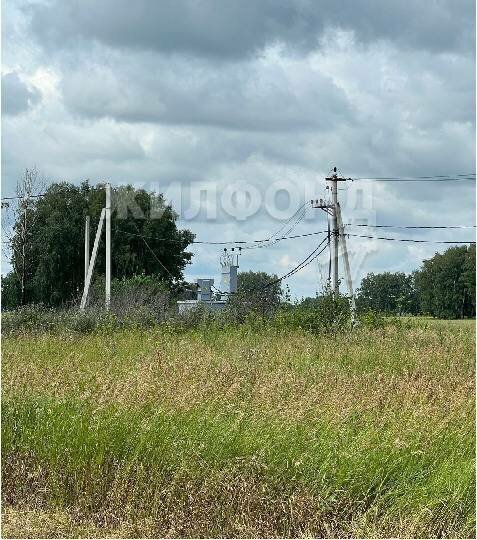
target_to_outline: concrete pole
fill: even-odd
[[[85,227],[84,250],[84,276],[85,284],[87,278],[89,265],[90,251],[90,216],[88,215],[85,220]]]
[[[344,227],[342,219],[341,210],[339,203],[338,204],[338,224],[340,233],[341,247],[344,266],[348,289],[349,299],[350,299],[351,317],[352,324],[354,324],[356,319],[355,313],[356,311],[354,295],[349,260],[347,247],[346,242],[346,237],[344,233]]]
[[[105,307],[108,311],[110,307],[111,291],[111,188],[110,183],[106,183],[106,204],[105,208],[106,212],[105,219],[106,217],[106,270],[105,303]]]
[[[82,297],[80,306],[80,310],[84,310],[86,306],[87,300],[91,279],[95,264],[99,243],[105,218],[105,209],[103,208],[101,213],[93,247],[90,264],[89,264],[87,276],[85,282],[84,289]]]
[[[332,288],[334,296],[337,298],[339,294],[338,271],[338,255],[339,239],[338,216],[338,197],[337,176],[335,172],[331,179],[332,203],[333,208],[332,209]]]

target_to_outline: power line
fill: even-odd
[[[256,240],[216,241],[192,241],[191,244],[210,245],[237,245],[253,243],[262,243],[266,241],[266,239],[261,240]],[[362,226],[391,228],[401,228],[406,229],[410,228],[417,229],[444,229],[467,228],[475,228],[475,226],[404,226],[384,225],[380,226],[368,225],[362,225]],[[307,237],[327,233],[327,229],[321,231],[317,231],[295,235],[279,237],[277,241]],[[426,243],[462,243],[466,244],[470,243],[474,243],[474,241],[467,241],[463,242],[459,241],[450,241],[426,240],[400,239],[395,240],[404,241]],[[378,237],[345,233],[349,236],[353,236],[365,238],[389,239],[385,237]],[[121,231],[127,234],[130,234],[144,238],[149,238],[159,240],[168,240],[168,238],[144,237],[143,235],[131,233],[127,231]],[[347,224],[344,226],[361,226],[360,225]],[[389,238],[390,240],[394,240],[393,238]],[[267,247],[265,244],[263,247]]]
[[[191,244],[220,245],[233,245],[238,244],[242,245],[247,244],[256,244],[258,245],[246,246],[242,249],[254,249],[266,247],[273,245],[284,238],[302,221],[305,216],[308,209],[307,206],[310,203],[307,201],[301,205],[287,221],[277,230],[267,238],[263,239],[246,241],[192,241]],[[159,238],[152,236],[145,236],[141,234],[136,234],[126,230],[118,229],[119,231],[129,235],[144,238],[154,239],[160,241],[165,241],[170,239],[168,238]],[[283,236],[274,238],[280,232],[298,215],[299,214],[295,221],[284,234]]]
[[[405,181],[408,182],[425,182],[434,181],[438,182],[453,181],[468,181],[470,180],[475,181],[476,173],[467,173],[463,174],[445,175],[421,176],[402,176],[380,177],[357,177],[351,178],[351,180],[366,181],[399,182]]]
[[[147,247],[151,252],[155,258],[156,260],[161,266],[172,278],[174,280],[175,278],[168,268],[163,264],[149,245],[146,240],[145,237],[140,234],[139,229],[136,224],[136,223],[133,222],[139,234],[138,234],[142,239]]]
[[[446,241],[438,240],[416,239],[405,239],[401,238],[381,237],[374,236],[368,235],[361,235],[349,233],[346,233],[347,236],[362,238],[370,239],[383,240],[403,242],[420,243],[426,243],[449,244],[475,244],[475,241]]]
[[[326,236],[311,253],[302,261],[295,267],[284,275],[269,282],[264,285],[250,289],[247,289],[247,293],[255,292],[263,290],[290,277],[300,271],[307,266],[313,262],[328,246],[329,242],[326,243],[324,247],[320,251],[320,247],[329,239]],[[221,294],[228,294],[230,293],[225,293],[217,289],[216,290]]]
[[[329,232],[326,230],[318,231],[296,235],[280,237],[279,240],[293,239],[312,236],[321,234]],[[198,241],[191,242],[195,244],[215,245],[220,244],[220,245],[229,244],[238,244],[247,243],[247,241],[214,242]],[[409,241],[437,243],[473,243],[473,241],[462,242],[452,241],[421,240],[403,239],[398,239],[401,241]],[[358,235],[347,233],[345,233],[349,236],[353,236],[383,239],[388,239],[383,237],[377,237],[362,235]],[[260,240],[251,240],[250,242],[260,242]],[[455,228],[453,227],[434,227],[437,228]],[[429,228],[427,227],[414,227],[417,228]],[[388,227],[387,225],[382,227]],[[390,240],[394,240],[391,237]]]
[[[43,196],[47,194],[43,193],[42,194],[23,196],[15,196],[5,197],[1,197],[1,200],[5,200],[26,199],[42,197]]]
[[[272,240],[272,238],[274,235],[262,243],[258,245],[246,246],[242,249],[258,249],[270,247],[274,245],[280,241],[296,228],[297,225],[302,221],[306,214],[308,207],[305,207],[294,223],[286,230],[282,237],[277,237]],[[302,207],[306,205],[302,205]]]
[[[276,231],[269,237],[269,241],[270,240],[282,231],[286,226],[288,224],[295,218],[300,211],[304,209],[304,213],[301,215],[305,214],[307,209],[305,207],[309,204],[308,200],[301,205],[300,206],[288,220]]]
[[[476,228],[477,226],[473,225],[469,225],[467,226],[463,225],[447,226],[414,226],[392,225],[383,225],[361,224],[357,224],[349,223],[344,226],[357,227],[384,228],[405,229],[465,229]]]
[[[328,240],[326,236],[320,243],[317,248],[310,253],[300,264],[286,274],[276,279],[262,287],[264,289],[292,276],[313,262],[328,246],[329,242],[326,243],[324,247],[320,251],[319,249],[324,242]]]

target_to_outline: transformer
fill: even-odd
[[[221,279],[221,285],[220,289],[223,297],[227,297],[229,295],[237,292],[237,277],[239,265],[238,264],[238,255],[228,254],[226,249],[224,249],[224,254],[220,258],[221,269],[222,274]]]
[[[198,302],[208,302],[212,300],[212,287],[214,283],[214,279],[197,279],[198,290],[198,294],[197,298]]]
[[[229,295],[235,293],[237,289],[238,255],[234,254],[229,254],[226,248],[220,258],[221,270],[221,287],[213,300],[212,290],[214,283],[214,278],[203,278],[197,279],[198,290],[196,300],[182,300],[177,302],[178,310],[180,314],[187,312],[201,306],[211,311],[219,311],[223,309],[227,302]]]

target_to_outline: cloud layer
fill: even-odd
[[[12,72],[2,75],[2,113],[5,115],[17,115],[27,111],[30,107],[35,105],[40,100],[40,93],[35,89],[31,90],[20,78],[17,73]]]
[[[72,0],[68,2],[54,2],[35,6],[32,11],[32,28],[44,45],[54,50],[67,44],[74,47],[80,42],[94,40],[114,48],[139,49],[223,59],[238,59],[260,53],[266,46],[281,43],[299,53],[315,50],[323,33],[329,28],[355,32],[359,40],[366,44],[382,40],[393,42],[400,47],[436,51],[467,51],[474,38],[475,3],[470,0],[436,0],[424,4],[419,0],[389,0],[385,3],[380,0],[348,0],[341,2],[330,0],[270,0],[238,2],[234,0],[166,0],[151,3],[147,0],[136,0],[133,8],[128,0]]]
[[[475,170],[475,3],[463,0],[318,2],[301,0],[252,2],[194,0],[126,3],[121,0],[29,2],[18,0],[6,4],[2,80],[4,193],[10,192],[22,170],[35,165],[49,180],[107,180],[170,191],[175,205],[179,208],[178,188],[183,189],[183,206],[197,205],[197,192],[209,189],[209,208],[231,184],[252,185],[262,196],[277,182],[287,182],[302,199],[326,195],[324,177],[335,164],[347,176],[431,175],[469,172]],[[355,183],[339,193],[348,219],[359,216],[356,190],[363,189],[368,218],[383,224],[474,224],[475,188],[471,182],[394,184]],[[350,243],[357,255],[355,267],[357,280],[368,271],[411,270],[440,247],[432,244],[412,245],[353,239]],[[215,221],[206,220],[206,209],[184,224],[204,240],[265,238],[281,225],[262,208],[248,220],[236,220],[219,209]],[[249,250],[242,258],[242,269],[260,269],[281,274],[303,259],[313,247],[310,239],[278,242],[272,249]],[[218,248],[194,246],[196,256],[188,274],[191,278],[217,274]],[[313,294],[319,281],[319,266],[312,265],[290,283],[296,295]],[[416,238],[453,240],[474,236],[466,231],[412,232]],[[324,215],[311,212],[294,232],[301,233],[327,228]],[[327,274],[325,253],[321,273]]]

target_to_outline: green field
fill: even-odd
[[[169,329],[101,331],[90,335],[69,334],[9,336],[3,338],[2,478],[3,536],[114,536],[231,537],[262,536],[475,537],[474,322],[454,323],[423,321],[374,329],[361,328],[335,335],[314,335],[304,332],[245,325],[239,328],[190,330],[178,333]]]

